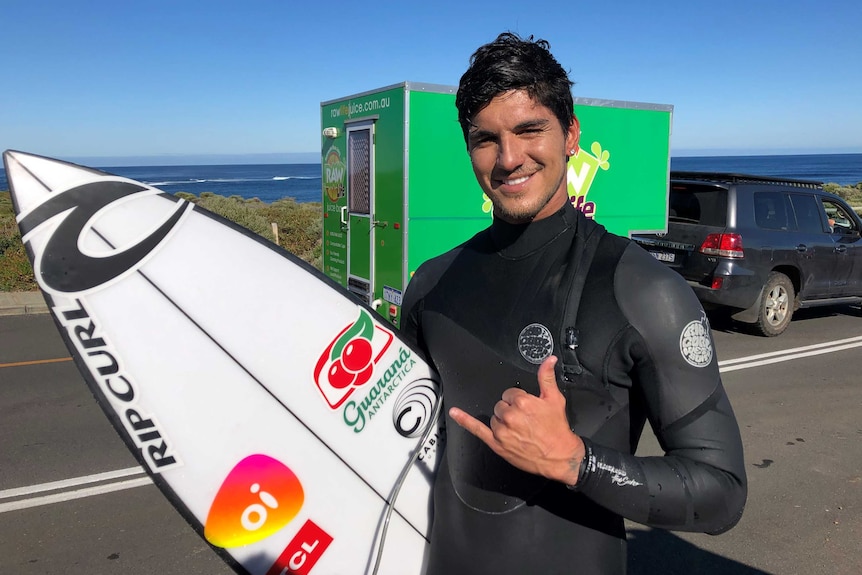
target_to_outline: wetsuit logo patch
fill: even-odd
[[[711,362],[713,357],[713,351],[712,342],[710,337],[709,324],[705,313],[701,311],[702,315],[700,320],[693,321],[687,324],[683,329],[680,338],[680,350],[683,357],[687,362],[693,366],[701,368],[708,366]]]
[[[545,359],[551,355],[553,348],[553,339],[549,329],[539,323],[534,323],[525,327],[520,333],[518,339],[518,349],[524,359],[533,364],[541,364]]]

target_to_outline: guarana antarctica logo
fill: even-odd
[[[518,337],[518,349],[524,359],[533,364],[539,365],[548,357],[551,355],[553,348],[553,338],[549,330],[543,325],[538,323],[534,323],[523,328]]]

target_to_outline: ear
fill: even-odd
[[[566,154],[568,155],[571,150],[575,150],[574,156],[579,148],[580,129],[577,117],[573,116],[573,119],[566,133]]]

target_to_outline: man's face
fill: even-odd
[[[468,133],[468,147],[474,172],[480,186],[493,203],[495,216],[511,223],[524,223],[549,216],[559,210],[568,199],[566,180],[566,158],[577,145],[579,131],[577,121],[564,133],[557,117],[546,107],[536,102],[524,90],[515,90],[498,95],[474,117]]]

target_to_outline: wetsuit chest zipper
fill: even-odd
[[[579,305],[588,273],[597,250],[598,244],[605,231],[603,227],[590,220],[585,219],[580,222],[578,232],[586,232],[580,241],[576,238],[574,252],[567,262],[567,266],[561,286],[566,290],[565,306],[563,310],[561,358],[561,367],[563,378],[568,382],[572,382],[574,378],[583,374],[584,369],[578,360],[576,351],[579,344],[580,334],[576,322]]]

